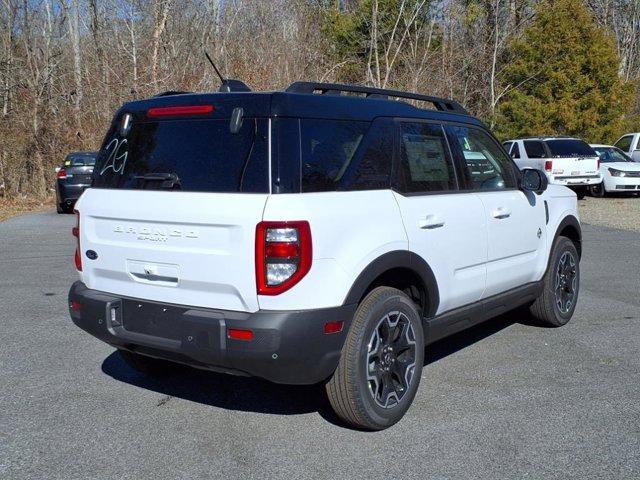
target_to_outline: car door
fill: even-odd
[[[540,256],[544,253],[546,222],[545,206],[539,197],[534,194],[517,189],[517,169],[495,139],[483,129],[467,126],[449,125],[447,129],[456,155],[465,174],[464,188],[475,193],[482,203],[488,232],[488,250],[486,270],[487,274],[484,297],[490,297],[538,279]],[[482,168],[476,167],[480,161]]]
[[[433,270],[438,285],[440,301],[437,314],[477,301],[482,297],[485,285],[487,249],[487,224],[482,204],[477,195],[459,190],[459,180],[443,127],[439,124],[412,120],[397,120],[396,125],[396,149],[393,179],[394,194],[400,209],[409,244],[409,249],[423,258]]]

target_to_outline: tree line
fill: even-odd
[[[44,196],[53,183],[53,169],[69,151],[98,148],[113,114],[122,103],[166,91],[216,91],[219,81],[203,53],[207,49],[226,76],[242,79],[255,90],[279,89],[296,80],[336,81],[407,90],[453,98],[482,119],[502,137],[542,134],[580,135],[589,141],[612,142],[626,130],[639,129],[640,33],[640,0],[0,0],[0,92],[2,109],[0,127],[0,195],[12,197],[21,195]]]

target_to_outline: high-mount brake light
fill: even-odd
[[[260,222],[256,228],[255,266],[257,291],[259,295],[277,295],[288,290],[298,283],[310,270],[312,262],[312,242],[310,226],[307,221],[293,221],[271,222]]]
[[[80,212],[77,210],[73,210],[76,217],[76,226],[72,228],[72,235],[76,238],[75,263],[76,268],[78,271],[82,271],[82,260],[80,252]]]
[[[60,169],[57,173],[57,178],[60,179],[66,179],[67,177],[66,170],[64,169]]]
[[[205,115],[213,112],[215,109],[213,105],[188,105],[184,106],[179,106],[157,107],[151,108],[147,111],[147,115],[154,118],[161,117],[175,117],[182,116]]]
[[[546,172],[551,172],[553,168],[553,162],[549,160],[547,160],[546,162],[545,160],[545,165],[544,167]]]

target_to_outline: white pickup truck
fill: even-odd
[[[614,145],[625,153],[630,157],[636,162],[640,162],[640,132],[636,133],[630,133],[623,136],[617,141]]]
[[[602,177],[599,171],[599,161],[597,153],[584,141],[576,138],[558,137],[537,137],[512,140],[502,143],[520,169],[527,168],[533,168],[545,171],[548,177],[549,183],[563,185],[568,187],[575,191],[579,199],[585,196],[590,186],[602,183]]]

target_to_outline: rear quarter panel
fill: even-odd
[[[258,296],[260,309],[279,310],[324,308],[342,305],[351,287],[360,273],[374,260],[385,253],[396,250],[408,250],[408,243],[398,207],[390,190],[353,192],[332,192],[270,195],[263,216],[263,221],[307,220],[310,224],[312,237],[313,257],[311,270],[299,283],[289,290],[277,296]]]

